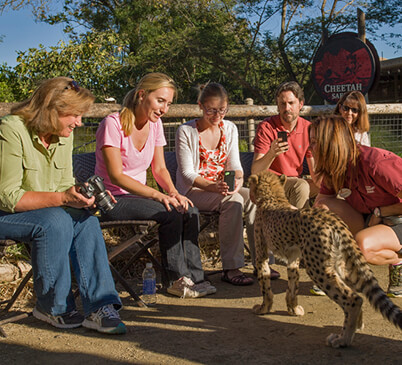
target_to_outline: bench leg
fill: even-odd
[[[1,311],[4,312],[8,312],[11,308],[24,288],[32,276],[33,274],[33,272],[31,268],[30,270],[23,279],[11,298],[7,300],[0,303],[1,304],[3,304],[8,303],[6,307]]]
[[[138,306],[141,307],[147,307],[147,306],[142,300],[136,292],[132,289],[128,283],[120,274],[114,267],[112,264],[109,264],[113,275],[115,277],[116,281],[120,282],[122,285],[135,301]]]

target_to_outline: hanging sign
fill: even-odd
[[[379,61],[377,53],[374,47],[368,41],[365,43],[354,33],[346,32],[331,36],[325,44],[319,48],[314,58],[312,70],[312,80],[318,94],[330,103],[335,104],[343,94],[349,91],[357,90],[365,94],[370,90],[379,75]]]

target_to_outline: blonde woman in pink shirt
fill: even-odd
[[[123,101],[123,109],[119,112],[109,115],[101,122],[96,135],[96,173],[104,178],[105,185],[117,199],[116,207],[103,217],[114,220],[135,219],[156,220],[159,224],[159,241],[163,265],[167,272],[170,284],[168,293],[182,297],[198,298],[216,292],[216,288],[204,279],[198,244],[199,222],[199,212],[188,198],[178,193],[172,181],[165,164],[163,147],[166,143],[161,118],[168,110],[177,92],[174,81],[163,73],[151,73],[144,76],[139,82],[136,88],[128,92]],[[167,194],[146,185],[146,171],[150,165],[155,179]]]

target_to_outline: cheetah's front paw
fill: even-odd
[[[267,314],[269,311],[269,309],[263,304],[260,305],[258,304],[254,306],[252,310],[253,310],[254,314],[261,315]]]
[[[303,316],[304,314],[304,308],[300,305],[295,306],[297,307],[291,308],[288,307],[288,314],[289,314],[293,316]]]
[[[346,347],[350,345],[351,344],[348,344],[343,336],[336,334],[332,333],[327,337],[326,342],[327,345],[332,347],[333,348]]]

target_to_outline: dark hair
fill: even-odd
[[[204,104],[208,99],[213,98],[219,98],[224,100],[228,103],[228,94],[224,87],[220,84],[218,83],[212,82],[204,85],[202,85],[198,88],[200,89],[198,99],[197,101],[202,104]]]
[[[304,102],[304,94],[303,90],[299,84],[297,82],[293,81],[288,81],[290,82],[285,82],[279,85],[280,86],[276,89],[275,97],[276,103],[279,96],[282,92],[289,91],[293,92],[293,93],[300,102]]]
[[[59,127],[59,114],[66,114],[82,115],[89,110],[95,99],[92,93],[88,90],[79,86],[73,79],[66,77],[56,77],[42,82],[34,92],[30,98],[20,103],[11,109],[11,114],[19,115],[23,120],[27,128],[34,131],[39,134],[53,133],[57,131]]]
[[[342,97],[338,101],[334,113],[341,115],[340,108],[346,100],[352,100],[357,103],[359,108],[358,117],[356,121],[352,126],[352,128],[355,132],[359,132],[361,133],[369,131],[370,127],[369,119],[367,109],[366,102],[363,94],[359,91],[349,91],[342,95]]]

